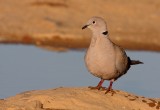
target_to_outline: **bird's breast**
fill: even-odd
[[[112,46],[105,44],[104,46],[101,42],[98,46],[97,44],[92,47],[89,47],[89,48],[86,54],[85,59],[86,65],[89,71],[94,75],[98,77],[102,77],[101,78],[105,76],[106,77],[110,77],[114,74],[116,70],[115,65],[115,61],[114,50]]]

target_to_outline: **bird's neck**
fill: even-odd
[[[97,32],[99,31],[94,31],[92,36],[90,46],[92,47],[96,45],[96,43],[100,42],[104,43],[103,42],[107,43],[105,42],[111,43],[110,39],[109,38],[108,31],[101,31]]]
[[[97,28],[93,29],[91,29],[91,30],[93,34],[93,36],[102,36],[100,35],[108,36],[108,32],[106,27],[98,29]]]

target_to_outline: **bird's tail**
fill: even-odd
[[[142,64],[144,63],[138,60],[131,60],[128,56],[128,60],[131,66],[132,65]]]
[[[138,60],[131,60],[131,65],[142,64],[144,63]]]

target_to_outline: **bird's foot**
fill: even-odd
[[[110,82],[109,86],[106,90],[105,94],[109,93],[110,91],[112,96],[116,93],[112,88],[112,85],[114,81],[114,80],[113,78]]]
[[[113,89],[109,88],[108,87],[105,93],[105,94],[110,93],[111,93],[111,97],[112,96],[116,93]]]
[[[91,89],[92,90],[96,90],[94,89],[101,90],[106,90],[106,87],[98,86],[92,87],[94,86],[92,86],[87,87]]]
[[[92,89],[105,90],[107,89],[104,87],[102,87],[102,85],[104,81],[104,79],[101,79],[97,86],[95,87],[89,86],[88,88]]]

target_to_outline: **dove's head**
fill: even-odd
[[[106,23],[103,18],[99,17],[92,17],[92,18],[88,20],[88,21],[82,28],[82,29],[89,28],[91,31],[96,32],[94,31],[99,32],[106,32],[107,31],[107,27]]]

